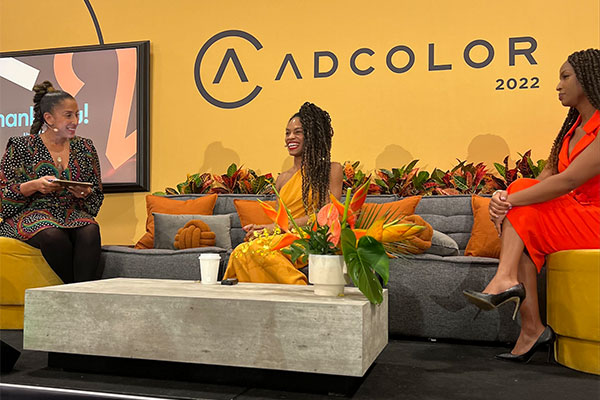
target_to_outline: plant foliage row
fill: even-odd
[[[344,176],[343,185],[344,189],[356,189],[371,180],[367,194],[392,194],[401,197],[416,195],[488,194],[498,189],[505,189],[515,180],[521,177],[534,178],[540,174],[546,164],[545,160],[532,161],[530,150],[523,154],[519,154],[520,158],[512,169],[508,163],[510,157],[506,156],[502,163],[494,163],[495,174],[483,163],[474,164],[459,160],[453,168],[445,171],[435,168],[430,173],[417,167],[418,159],[399,168],[385,169],[378,169],[368,174],[362,171],[359,161],[345,162],[343,168]],[[174,187],[167,187],[164,192],[155,192],[156,195],[217,193],[222,194],[257,194],[266,195],[273,194],[272,186],[274,179],[271,173],[260,175],[251,169],[231,164],[224,175],[205,173],[188,174],[186,180]]]

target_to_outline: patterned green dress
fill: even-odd
[[[97,214],[104,198],[102,190],[100,166],[96,151],[91,140],[77,136],[70,140],[70,154],[67,168],[61,173],[55,165],[50,153],[39,135],[20,136],[9,138],[6,151],[0,165],[0,236],[27,240],[40,231],[49,228],[76,228],[91,224],[97,224],[94,218]],[[89,182],[93,184],[91,194],[84,199],[79,199],[65,189],[47,194],[37,192],[27,197],[20,193],[20,184],[48,175],[59,178],[82,182]]]

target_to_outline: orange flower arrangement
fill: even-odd
[[[398,243],[407,243],[416,234],[424,228],[413,224],[405,224],[398,220],[388,221],[387,216],[371,221],[368,226],[356,227],[370,184],[368,180],[351,196],[348,188],[344,204],[330,194],[331,202],[322,207],[318,212],[315,219],[306,227],[299,227],[278,194],[278,209],[274,208],[268,204],[260,202],[265,212],[284,233],[270,249],[279,250],[290,255],[293,263],[300,259],[305,263],[309,254],[342,254],[345,260],[350,278],[363,294],[374,304],[380,304],[383,299],[383,289],[380,278],[384,285],[389,281],[389,259],[383,241],[396,243],[395,249],[402,248]]]

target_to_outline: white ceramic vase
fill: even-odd
[[[325,255],[309,254],[308,264],[309,270],[309,282],[314,285],[314,294],[321,296],[338,296],[343,295],[345,286],[347,282],[347,268],[343,256],[339,255]]]

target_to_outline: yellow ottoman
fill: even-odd
[[[600,250],[571,250],[554,253],[548,256],[546,265],[547,269],[547,321],[557,334],[556,353],[556,360],[561,364],[576,370],[600,375]]]
[[[4,237],[0,237],[0,329],[23,329],[24,294],[26,289],[31,288],[55,285],[63,283],[50,267],[42,256],[41,251],[19,240]]]

